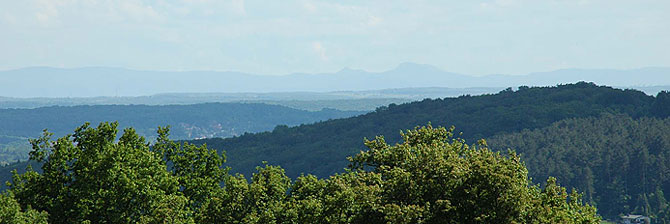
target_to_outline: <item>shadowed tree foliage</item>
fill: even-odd
[[[47,219],[48,215],[46,212],[39,212],[28,207],[27,209],[21,209],[20,205],[14,198],[10,191],[4,194],[0,194],[0,224],[40,224],[47,223]]]
[[[666,215],[670,211],[665,194],[670,190],[670,142],[670,119],[651,118],[647,117],[635,119],[623,114],[604,114],[599,117],[562,120],[544,128],[513,133],[496,135],[488,139],[489,144],[499,149],[513,148],[520,153],[533,178],[542,180],[554,175],[562,185],[577,189],[585,194],[584,200],[598,207],[599,212],[604,218],[615,219],[622,214],[639,214],[651,217],[654,223],[670,223],[670,217]]]

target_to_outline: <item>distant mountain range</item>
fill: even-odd
[[[428,98],[435,98],[454,97],[467,94],[476,95],[500,92],[503,88],[490,87],[484,88],[450,88],[428,87],[426,88],[411,88],[357,91],[315,92],[284,92],[262,93],[170,93],[145,96],[119,97],[64,97],[56,98],[46,97],[28,98],[0,97],[0,109],[15,108],[22,108],[26,109],[51,106],[100,105],[180,105],[215,102],[226,103],[230,102],[261,103],[286,106],[297,109],[313,111],[317,111],[327,108],[343,110],[371,111],[378,107],[394,103],[398,104]]]
[[[277,92],[304,92],[362,91],[369,90],[428,87],[463,88],[478,87],[515,87],[524,85],[533,86],[545,86],[582,81],[589,81],[604,85],[623,87],[641,86],[645,87],[670,85],[670,68],[646,68],[626,70],[598,69],[568,69],[522,75],[501,75],[471,76],[443,71],[430,65],[403,63],[394,69],[382,72],[369,72],[361,70],[345,69],[335,73],[308,74],[300,73],[280,76],[258,75],[235,72],[193,71],[176,72],[166,71],[141,71],[118,68],[94,67],[68,69],[44,67],[34,67],[4,71],[0,71],[0,96],[13,97],[80,97],[103,96],[142,96],[166,93],[221,92],[225,93],[246,92],[266,93]]]

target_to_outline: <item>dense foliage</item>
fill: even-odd
[[[29,207],[25,209],[21,209],[20,205],[14,198],[11,192],[7,192],[0,195],[0,223],[5,224],[40,224],[47,223],[48,214],[45,211],[39,212]]]
[[[516,154],[511,152],[506,156],[490,151],[483,141],[476,145],[466,145],[463,140],[452,138],[452,129],[426,127],[416,128],[401,135],[403,140],[400,144],[389,146],[381,136],[372,141],[366,141],[369,150],[349,158],[351,170],[321,180],[312,175],[300,176],[293,182],[280,167],[267,165],[257,168],[250,182],[241,175],[228,175],[228,169],[221,167],[225,159],[214,150],[189,144],[178,144],[169,140],[167,129],[159,128],[157,141],[152,147],[132,129],[125,129],[123,135],[116,141],[117,123],[102,123],[95,129],[87,124],[77,128],[73,134],[52,141],[48,132],[38,139],[32,140],[31,160],[42,161],[42,173],[30,171],[15,176],[10,189],[0,196],[0,223],[28,222],[75,223],[599,223],[595,208],[583,203],[578,193],[568,194],[550,178],[544,189],[529,183],[527,171]]]
[[[350,159],[352,167],[358,169],[359,173],[378,175],[377,189],[381,197],[378,207],[380,222],[397,223],[581,223],[598,223],[600,219],[596,216],[595,208],[582,204],[580,195],[574,192],[568,196],[564,188],[559,187],[553,179],[548,179],[545,189],[541,190],[535,186],[530,186],[526,169],[516,154],[510,150],[507,157],[488,149],[485,141],[481,140],[477,145],[466,145],[464,140],[452,139],[453,129],[432,128],[431,125],[401,133],[401,143],[392,146],[387,144],[383,136],[371,141],[366,141],[366,145],[370,150],[358,154]],[[365,173],[367,167],[373,168]],[[366,219],[375,219],[369,215]]]
[[[564,185],[576,188],[585,193],[585,200],[598,207],[600,214],[607,218],[614,218],[621,214],[640,214],[652,217],[655,223],[670,223],[670,208],[666,194],[670,189],[670,119],[642,118],[635,120],[628,116],[606,114],[598,118],[567,119],[540,129],[522,131],[518,133],[499,135],[488,139],[489,144],[498,149],[513,148],[518,152],[530,171],[530,176],[538,180],[543,180],[551,176],[555,177]]]
[[[117,123],[102,123],[96,128],[91,128],[87,124],[78,128],[74,134],[63,137],[55,141],[50,140],[51,133],[45,132],[43,137],[31,141],[33,148],[31,152],[31,160],[43,162],[41,174],[30,170],[20,175],[16,174],[10,186],[11,192],[23,207],[28,207],[49,213],[49,222],[58,223],[99,223],[103,222],[122,223],[133,223],[149,220],[162,220],[163,218],[188,219],[188,200],[180,190],[189,189],[180,184],[178,179],[168,171],[165,161],[159,153],[151,150],[143,137],[139,137],[133,129],[126,129],[116,144]],[[191,162],[195,166],[207,165],[195,160]],[[184,147],[195,148],[188,145]]]
[[[211,147],[226,150],[233,171],[249,175],[262,160],[282,166],[290,177],[296,177],[303,173],[311,173],[321,176],[327,176],[341,171],[348,164],[342,159],[353,155],[365,147],[361,142],[363,137],[371,138],[378,134],[392,136],[386,140],[393,143],[401,140],[396,135],[398,131],[431,122],[444,125],[454,125],[463,133],[460,137],[472,141],[502,133],[510,133],[527,129],[542,128],[562,119],[598,116],[606,112],[615,112],[625,114],[635,118],[646,116],[667,116],[670,112],[670,98],[667,93],[662,93],[656,98],[635,90],[623,90],[587,83],[579,83],[552,87],[520,87],[517,92],[509,89],[496,94],[476,96],[462,96],[457,98],[431,99],[399,105],[392,104],[387,107],[378,108],[376,112],[345,119],[339,119],[294,127],[278,126],[271,132],[248,134],[233,138],[221,139],[208,139],[192,141],[197,144],[205,143]]]

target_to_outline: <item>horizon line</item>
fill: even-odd
[[[176,73],[186,73],[190,72],[201,73],[205,73],[209,72],[216,73],[236,73],[241,75],[256,76],[276,77],[298,75],[332,75],[341,73],[347,71],[354,71],[374,74],[378,74],[395,71],[406,65],[435,69],[436,69],[440,72],[473,77],[481,77],[502,75],[505,76],[522,76],[568,70],[604,70],[627,71],[649,69],[670,69],[670,66],[647,66],[631,68],[584,68],[570,67],[551,70],[530,72],[530,73],[519,74],[501,73],[494,73],[481,75],[477,75],[454,72],[449,71],[430,64],[410,62],[402,62],[391,68],[381,71],[371,71],[363,69],[344,67],[336,71],[332,72],[308,73],[310,72],[295,72],[275,75],[254,73],[241,71],[229,70],[201,70],[197,69],[189,70],[162,70],[158,69],[154,70],[148,69],[139,69],[123,67],[109,66],[92,66],[70,67],[44,66],[30,66],[11,69],[0,70],[0,72],[8,72],[32,69],[53,69],[68,70],[91,69],[114,69],[141,72],[153,72]]]

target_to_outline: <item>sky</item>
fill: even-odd
[[[152,1],[130,0],[0,0],[0,70],[37,66],[73,68],[80,67],[117,67],[144,70],[178,71],[199,70],[230,71],[274,75],[296,73],[330,73],[346,68],[380,71],[389,70],[404,62],[429,64],[446,71],[474,75],[497,74],[520,74],[569,68],[594,68],[627,69],[646,67],[670,67],[670,1],[568,0],[414,1],[373,0],[369,1],[326,1],[288,0],[277,1],[219,0],[156,0]]]

